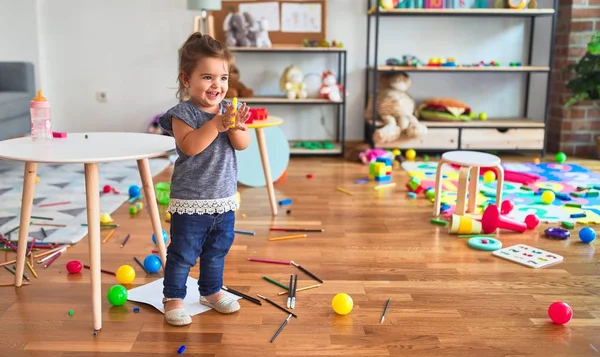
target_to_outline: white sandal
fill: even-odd
[[[182,326],[191,324],[192,320],[191,316],[186,312],[184,308],[180,308],[172,310],[165,312],[165,321],[169,324],[175,326]],[[177,299],[163,299],[163,305],[168,301]]]
[[[200,303],[203,305],[208,306],[212,308],[218,312],[224,314],[228,314],[236,312],[240,310],[240,306],[237,300],[227,295],[214,304],[210,303],[205,297],[201,296],[200,299]]]

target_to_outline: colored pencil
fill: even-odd
[[[291,264],[295,266],[306,274],[310,276],[312,278],[320,282],[320,283],[324,283],[323,280],[322,280],[307,270],[303,267],[293,261],[291,261]]]
[[[391,298],[388,298],[387,302],[384,309],[380,322],[381,325],[384,321],[388,307],[390,303]]]
[[[293,239],[303,238],[307,237],[307,234],[303,234],[301,235],[295,235],[276,237],[270,238],[267,240],[272,241],[286,240]]]
[[[66,224],[52,223],[34,222],[32,222],[31,225],[38,226],[42,226],[59,227],[64,227],[68,226]]]
[[[272,338],[271,337],[270,343],[272,343],[278,336],[283,329],[285,327],[292,316],[292,314],[289,314],[287,318],[286,318],[282,324],[278,329]]]
[[[222,290],[223,289],[233,294],[241,297],[245,299],[258,305],[262,305],[261,301],[255,298],[249,296],[231,288],[226,286],[222,286]]]
[[[116,273],[114,272],[108,271],[103,269],[99,270],[103,273],[111,275],[116,276]],[[89,270],[90,268],[90,266],[88,265],[84,265],[83,267]]]
[[[139,266],[143,269],[146,274],[150,274],[148,270],[144,267],[143,263],[136,257],[134,257],[134,259]]]
[[[324,229],[319,229],[299,228],[270,228],[270,231],[275,231],[294,232],[324,232]]]
[[[49,220],[55,220],[52,218],[48,217],[34,216],[30,216],[31,219]]]
[[[296,318],[297,318],[297,315],[289,311],[268,298],[262,295],[258,294],[256,295],[260,297],[260,298],[268,302],[272,305],[281,310],[291,315]]]
[[[251,235],[254,236],[255,234],[255,232],[247,231],[238,230],[234,230],[234,233],[247,235]]]
[[[43,227],[41,227],[41,231],[45,239],[47,236],[48,236],[46,232]]]
[[[66,201],[62,202],[49,203],[38,205],[38,207],[47,207],[59,205],[69,204],[72,202],[68,201]]]
[[[130,236],[130,234],[127,234],[126,238],[123,241],[120,247],[123,248],[127,242]]]
[[[291,273],[290,275],[288,287],[288,292],[287,290],[288,296],[286,302],[286,307],[289,309],[291,305],[292,296],[293,286],[293,276]]]
[[[271,260],[267,259],[252,258],[248,258],[249,261],[256,262],[268,263],[285,265],[289,265],[292,264],[288,261]]]
[[[13,268],[6,266],[3,267],[14,275],[16,275],[16,270]],[[27,280],[28,281],[30,281],[29,277],[25,274],[23,274],[23,278]]]
[[[298,276],[299,275],[295,274],[294,281],[292,289],[291,307],[293,309],[295,308],[296,296],[297,282]]]
[[[64,252],[68,249],[68,247],[64,247],[59,250],[45,256],[37,261],[39,265],[40,264],[43,263],[52,259],[58,255],[63,253]]]
[[[102,242],[105,243],[110,239],[113,234],[114,234],[115,230],[114,229],[110,231],[106,236]]]
[[[344,193],[348,195],[353,195],[351,191],[350,193],[350,191],[340,187],[339,186],[336,190],[340,192]]]
[[[283,284],[277,281],[266,276],[263,276],[263,279],[282,288],[288,290],[289,290],[289,288]]]
[[[14,232],[20,228],[20,226],[17,226],[13,228],[4,234],[7,236]]]
[[[65,248],[67,248],[71,246],[69,245],[65,245],[50,249],[45,252],[35,255],[34,254],[34,258],[40,258],[54,253]]]
[[[295,290],[295,293],[301,291],[307,290],[319,287],[322,285],[320,284],[316,284],[314,285],[313,285],[305,287],[298,289]],[[279,296],[283,295],[287,293],[287,291],[283,291],[278,293]]]
[[[14,282],[12,283],[0,283],[0,287],[5,287],[14,286]],[[29,285],[29,283],[27,282],[23,282],[22,285]]]
[[[48,261],[46,263],[43,267],[44,267],[44,269],[48,268],[49,266],[61,256],[62,252],[59,252],[55,255]]]
[[[101,222],[100,227],[103,228],[117,228],[120,226],[117,224],[102,224]],[[80,225],[82,226],[86,226],[87,228],[88,224],[85,223],[83,224]]]
[[[0,241],[1,241],[9,247],[15,252],[17,252],[17,247],[8,240],[2,236],[0,236]]]
[[[7,261],[3,263],[0,263],[0,267],[6,266],[11,264],[15,264],[16,262],[16,258],[15,260]]]
[[[26,263],[29,269],[36,279],[37,277],[38,279],[38,276],[33,267],[31,263],[27,261]]]

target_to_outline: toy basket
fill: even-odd
[[[170,191],[171,183],[169,182],[160,182],[156,184],[155,189],[156,187],[156,192],[157,202],[162,205],[168,205],[170,201]]]

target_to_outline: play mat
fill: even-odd
[[[510,216],[521,221],[530,213],[536,214],[541,221],[554,222],[565,221],[587,223],[600,222],[600,197],[573,197],[568,194],[576,191],[578,187],[600,187],[600,174],[596,173],[576,164],[540,163],[503,163],[504,170],[518,173],[538,175],[540,180],[526,185],[534,190],[532,191],[522,189],[523,184],[504,180],[503,191],[503,200],[511,200],[515,206]],[[401,164],[409,175],[419,179],[423,188],[435,187],[435,175],[437,167],[437,162],[425,162],[407,161]],[[443,183],[442,202],[451,206],[450,213],[454,211],[456,200],[457,186],[459,171],[452,166],[444,165],[443,172]],[[481,213],[481,205],[487,202],[495,203],[496,181],[489,183],[484,183],[480,176],[479,189],[477,200],[479,207],[477,213]],[[541,203],[541,197],[533,192],[545,189],[564,194],[569,195],[570,201],[563,201],[557,197],[551,205]],[[572,219],[569,215],[580,212],[587,214],[585,218]],[[582,208],[564,206],[566,202],[580,204]]]

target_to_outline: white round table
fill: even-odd
[[[15,277],[15,286],[21,286],[25,263],[31,213],[33,202],[38,163],[83,164],[85,169],[86,194],[90,267],[92,291],[93,319],[93,327],[96,333],[102,328],[101,293],[101,262],[99,188],[99,180],[98,163],[131,160],[137,161],[154,233],[156,237],[162,236],[162,228],[148,159],[164,155],[175,149],[175,140],[171,137],[161,135],[140,133],[109,133],[92,132],[88,133],[68,133],[66,138],[57,138],[47,141],[34,141],[29,137],[0,141],[0,159],[24,162],[25,166],[17,259],[17,267]],[[156,239],[164,268],[166,259],[165,245],[163,239]]]
[[[465,212],[474,213],[477,202],[479,173],[479,168],[484,167],[493,168],[496,172],[497,181],[496,194],[496,204],[500,206],[502,198],[502,191],[504,179],[504,171],[501,165],[501,159],[494,155],[486,153],[474,151],[458,150],[460,151],[450,151],[443,154],[439,162],[436,173],[435,192],[435,197],[433,209],[433,215],[436,216],[440,213],[442,184],[442,168],[444,164],[453,164],[460,167],[459,175],[457,196],[455,213],[462,216]],[[468,191],[468,206],[467,208],[467,189]]]

